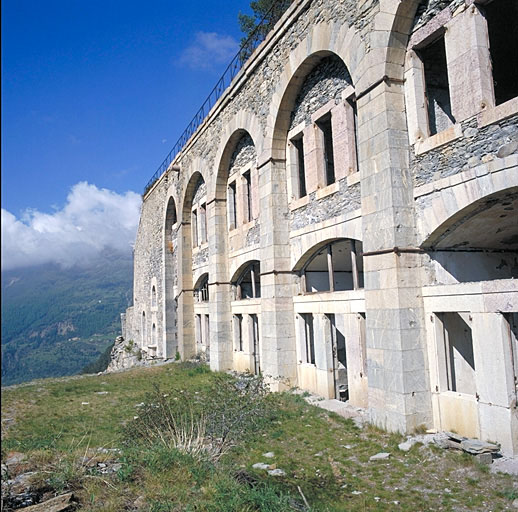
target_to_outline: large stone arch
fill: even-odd
[[[177,268],[178,258],[177,238],[178,228],[177,208],[175,199],[172,193],[168,193],[165,205],[163,224],[164,229],[163,246],[164,260],[163,283],[162,288],[163,292],[163,317],[164,321],[163,336],[163,357],[167,359],[174,357],[177,350],[176,313]]]
[[[272,98],[267,123],[267,134],[265,138],[265,150],[261,160],[266,160],[270,158],[285,159],[286,134],[288,130],[290,114],[290,108],[295,101],[298,91],[306,76],[322,58],[335,54],[342,60],[351,76],[354,85],[362,74],[363,59],[366,52],[365,44],[356,31],[342,24],[333,23],[325,25],[321,23],[312,27],[304,40],[290,53],[290,57],[283,70]]]
[[[186,168],[182,167],[181,174],[184,176],[183,181],[183,185],[179,197],[181,201],[177,214],[178,221],[182,223],[186,222],[190,222],[190,214],[185,219],[186,207],[187,202],[190,194],[191,196],[197,183],[198,178],[200,175],[206,185],[208,194],[210,183],[210,175],[205,161],[199,157],[195,157]]]
[[[488,281],[518,278],[518,224],[517,220],[518,204],[518,181],[515,177],[513,186],[511,181],[495,183],[491,180],[472,180],[471,187],[458,186],[438,192],[432,202],[430,213],[435,213],[431,231],[420,244],[426,255],[425,261],[429,267],[427,285]]]
[[[209,246],[209,263],[211,270],[209,281],[211,300],[209,305],[211,322],[210,344],[211,348],[210,364],[212,369],[219,370],[226,370],[232,367],[232,357],[231,309],[230,304],[231,290],[229,268],[228,243],[227,196],[227,184],[231,157],[237,144],[243,135],[248,135],[252,140],[257,153],[258,145],[262,145],[262,134],[257,117],[248,112],[240,111],[225,124],[216,158],[217,165],[209,193],[209,240],[213,241]]]
[[[206,183],[201,171],[196,171],[191,173],[182,195],[181,214],[181,222],[179,230],[177,243],[178,247],[178,271],[178,287],[179,291],[178,300],[178,346],[180,354],[184,359],[194,356],[195,350],[194,321],[193,294],[193,271],[192,267],[193,259],[191,225],[190,213],[194,194],[200,178]]]
[[[416,12],[421,0],[380,0],[380,10],[374,18],[374,30],[368,33],[375,51],[370,52],[369,69],[373,76],[381,77],[386,75],[389,79],[404,80],[404,66],[408,39],[413,27]]]
[[[258,156],[262,152],[264,141],[263,135],[259,119],[254,114],[240,109],[224,126],[222,132],[218,149],[215,160],[217,165],[215,177],[208,192],[208,201],[215,199],[220,200],[226,198],[226,180],[225,173],[228,172],[228,167],[233,150],[238,140],[246,131],[254,142]]]
[[[305,255],[310,255],[313,248],[319,245],[325,245],[331,241],[342,238],[353,239],[361,241],[362,237],[362,232],[361,217],[358,217],[348,222],[329,226],[320,229],[319,231],[304,235],[292,240],[291,247],[291,264],[293,271],[299,270],[303,264]]]
[[[418,224],[420,234],[419,239],[419,246],[432,247],[440,235],[447,229],[472,210],[475,211],[483,201],[493,195],[508,191],[514,191],[518,186],[518,170],[516,166],[501,169],[497,172],[488,173],[477,178],[467,179],[455,185],[442,188],[437,184],[435,188],[440,188],[429,195],[418,198],[417,204]]]

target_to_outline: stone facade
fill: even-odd
[[[493,82],[492,71],[503,57],[497,49],[510,44],[495,28],[495,8],[509,10],[508,19],[518,19],[513,1],[441,0],[296,0],[251,57],[176,159],[145,195],[135,249],[134,303],[125,314],[123,334],[149,358],[188,358],[198,354],[208,359],[213,370],[245,370],[264,373],[275,390],[295,385],[329,398],[338,398],[368,409],[372,423],[390,430],[408,432],[422,426],[456,430],[459,434],[500,442],[505,453],[518,453],[518,214],[518,91],[515,80]]]

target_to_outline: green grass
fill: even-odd
[[[263,422],[244,440],[238,441],[231,451],[217,461],[192,456],[162,444],[128,442],[127,434],[141,409],[134,406],[146,400],[156,385],[165,394],[176,396],[208,393],[221,376],[207,371],[205,366],[173,363],[168,365],[137,369],[115,374],[68,379],[39,381],[16,388],[2,390],[2,417],[15,419],[3,437],[2,450],[3,461],[10,451],[24,452],[28,458],[22,469],[36,471],[35,480],[52,487],[55,493],[71,489],[80,501],[82,511],[119,511],[133,507],[135,500],[144,503],[143,510],[158,511],[198,511],[221,512],[310,510],[315,511],[369,511],[506,510],[518,491],[518,484],[506,475],[494,475],[479,467],[471,457],[419,445],[404,453],[396,448],[402,437],[370,427],[360,429],[351,421],[309,405],[299,395],[277,394],[268,397],[268,412]],[[102,475],[80,461],[86,459],[122,463],[117,473]],[[257,462],[265,462],[285,471],[285,476],[275,477],[251,466]],[[385,461],[370,462],[369,457],[380,451],[389,451],[392,457]],[[121,452],[98,453],[97,448],[118,448]],[[268,459],[262,456],[267,451],[275,452],[275,458]],[[311,507],[305,507],[304,497]]]

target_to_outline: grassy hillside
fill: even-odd
[[[360,429],[353,422],[308,404],[299,394],[266,394],[260,381],[209,372],[206,366],[190,363],[172,363],[114,374],[32,382],[12,389],[2,389],[2,463],[7,463],[7,478],[12,482],[10,495],[6,486],[4,495],[5,511],[15,501],[14,493],[30,484],[31,490],[27,495],[37,501],[70,491],[74,493],[78,509],[84,511],[120,512],[125,510],[234,512],[335,511],[487,511],[510,510],[512,500],[518,497],[518,482],[508,475],[492,474],[472,456],[417,444],[406,453],[397,449],[402,437],[366,426]],[[370,461],[370,457],[379,452],[390,452],[390,459]]]
[[[120,332],[120,313],[124,311],[131,301],[132,278],[132,259],[116,257],[99,260],[87,268],[64,269],[54,265],[48,265],[2,272],[2,304],[1,308],[2,350],[2,385],[8,385],[44,377],[71,375],[80,372],[84,366],[97,359]]]

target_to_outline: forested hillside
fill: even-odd
[[[63,269],[56,265],[47,265],[2,272],[1,330],[2,334],[2,385],[8,385],[44,377],[71,375],[79,372],[88,364],[97,359],[120,332],[120,313],[124,311],[131,301],[132,279],[132,259],[112,255],[95,262],[88,268]]]

